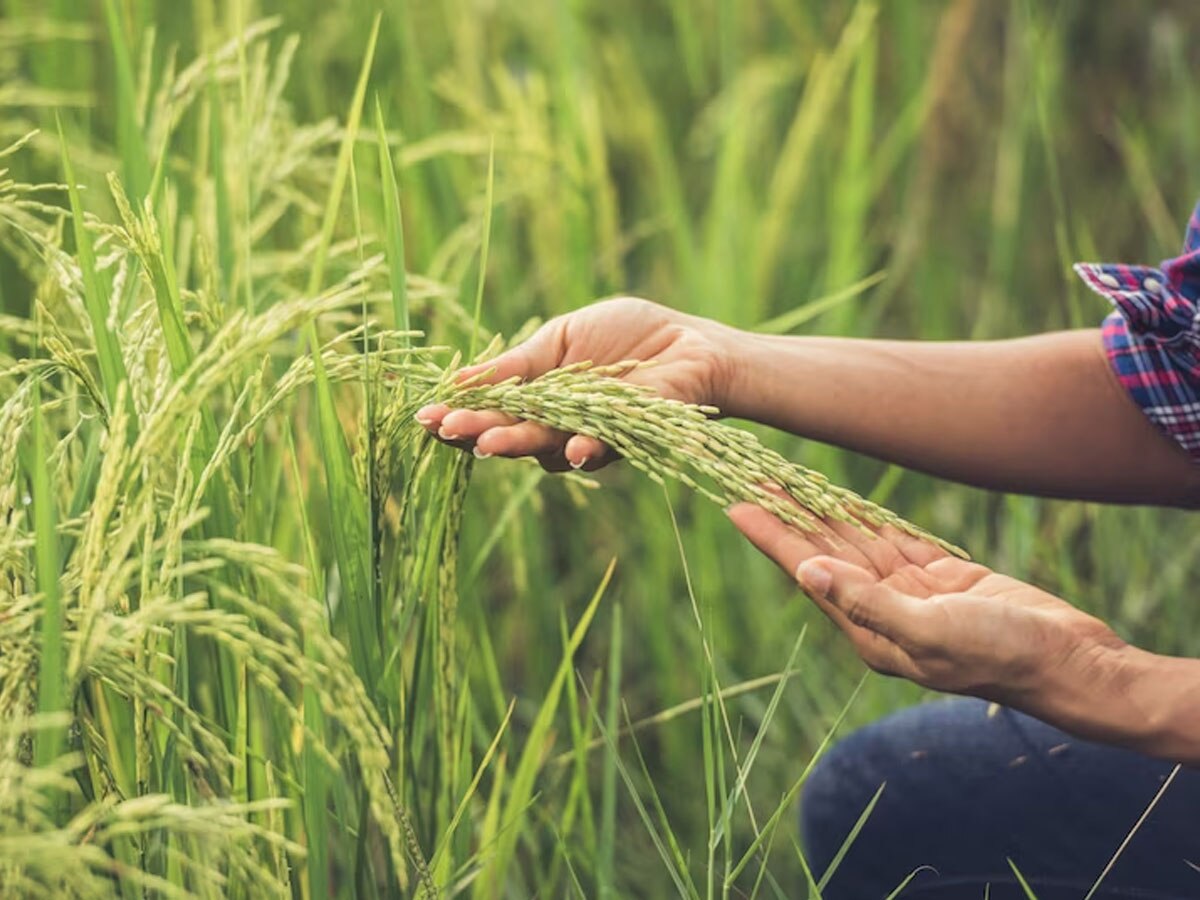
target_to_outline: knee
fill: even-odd
[[[800,803],[801,836],[807,859],[817,873],[834,857],[883,786],[887,785],[866,831],[901,836],[914,824],[925,821],[929,797],[942,793],[937,780],[946,773],[947,751],[958,744],[962,733],[978,732],[977,720],[985,719],[986,705],[979,701],[953,699],[917,706],[892,715],[853,732],[838,743],[815,766],[804,787]]]
[[[799,807],[801,839],[807,862],[818,878],[838,852],[872,798],[886,780],[886,774],[878,772],[870,751],[871,729],[865,729],[849,736],[837,744],[815,765],[802,790]]]

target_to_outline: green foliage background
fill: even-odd
[[[1072,279],[1069,263],[1083,259],[1155,262],[1174,253],[1200,184],[1200,117],[1193,41],[1200,13],[1193,3],[780,0],[471,0],[343,2],[2,0],[0,20],[0,147],[41,129],[6,165],[19,183],[65,182],[54,116],[59,115],[85,208],[105,222],[118,220],[104,177],[117,171],[137,206],[159,171],[171,189],[156,210],[175,252],[183,313],[195,348],[243,306],[261,314],[305,289],[368,36],[383,13],[350,185],[337,217],[324,287],[345,278],[389,236],[373,109],[378,102],[396,170],[414,325],[434,344],[469,346],[491,148],[494,198],[482,312],[484,335],[507,333],[613,293],[633,293],[750,329],[885,272],[794,326],[793,332],[930,339],[1002,337],[1096,324],[1107,309]],[[683,862],[703,889],[708,841],[706,716],[692,712],[638,733],[644,771],[627,740],[619,744],[631,781],[617,778],[609,746],[565,766],[549,759],[598,736],[590,708],[620,724],[604,697],[619,696],[632,720],[785,668],[798,635],[808,626],[798,665],[770,719],[747,786],[761,825],[799,775],[852,697],[843,730],[922,697],[914,687],[872,676],[854,697],[864,670],[827,624],[704,502],[670,492],[713,659],[706,662],[671,518],[661,490],[628,470],[603,473],[599,492],[546,478],[514,462],[477,464],[462,514],[455,652],[463,698],[440,708],[461,716],[464,772],[490,760],[453,855],[462,890],[483,896],[664,895],[677,890],[631,799],[656,791]],[[1160,652],[1200,655],[1193,593],[1200,548],[1184,514],[988,495],[789,437],[767,436],[775,447],[966,547],[981,561],[1050,589],[1107,618],[1128,638]],[[302,478],[274,505],[250,508],[234,530],[307,566],[298,512],[313,526],[311,568],[339,590],[338,508],[328,500],[315,400],[306,386],[290,410]],[[517,701],[502,746],[511,775],[561,664],[565,625],[579,620],[612,558],[616,573],[572,662],[579,673],[543,738],[531,808],[512,829],[514,865],[489,869],[473,840],[509,788],[486,753],[512,697]],[[45,289],[46,264],[0,223],[0,358],[18,362],[30,351],[18,335]],[[272,27],[226,56],[188,110],[169,129],[177,73],[266,17]],[[335,864],[369,875],[334,882],[343,893],[387,894],[395,885],[367,839],[330,845]],[[426,855],[470,778],[459,778],[453,799],[409,784]],[[728,700],[735,744],[744,755],[767,717],[770,686]],[[763,891],[795,895],[806,881],[788,839],[776,838]],[[363,439],[361,391],[341,390],[337,410],[350,448]],[[249,462],[282,472],[291,464],[282,430]],[[372,315],[392,324],[387,275],[375,275]],[[430,452],[431,484],[457,484],[449,457]],[[406,709],[408,727],[437,731],[433,707]],[[749,846],[753,828],[738,805],[734,860]],[[34,196],[67,209],[66,193],[50,185]],[[408,634],[404,647],[433,646],[433,630]],[[62,247],[77,253],[69,223],[60,232]],[[320,334],[331,340],[354,304]],[[277,129],[280,152],[254,125]],[[309,351],[295,336],[290,356]]]

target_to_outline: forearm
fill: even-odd
[[[1086,739],[1122,746],[1153,756],[1200,768],[1200,660],[1161,656],[1128,646],[1100,652],[1083,666],[1066,666],[1025,697],[1011,698],[1008,703]]]
[[[907,342],[737,334],[725,412],[943,477],[991,489],[1082,499],[1178,506],[1200,506],[1200,470],[1179,447],[1148,421],[1113,377],[1096,331],[1084,330],[995,342]]]

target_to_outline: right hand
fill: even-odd
[[[623,297],[597,303],[547,322],[529,339],[492,360],[462,369],[456,376],[460,382],[487,371],[480,383],[495,383],[515,376],[528,381],[556,368],[582,361],[602,365],[631,360],[652,361],[655,365],[630,371],[623,380],[652,387],[664,397],[723,408],[727,396],[734,330],[713,321],[688,315],[639,298]],[[496,411],[455,410],[443,403],[423,407],[417,414],[418,421],[441,440],[474,452],[478,458],[534,456],[549,471],[565,471],[568,467],[592,471],[616,459],[612,449],[590,436],[567,434]]]

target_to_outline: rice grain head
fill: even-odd
[[[844,521],[867,531],[889,525],[965,559],[966,552],[848,489],[831,483],[825,475],[794,463],[762,444],[753,434],[716,420],[717,408],[663,398],[650,388],[623,380],[619,377],[648,364],[632,360],[601,366],[583,362],[562,367],[525,383],[516,377],[496,384],[479,384],[477,379],[459,386],[443,385],[440,399],[462,409],[497,410],[556,429],[597,438],[615,449],[625,460],[657,482],[674,479],[723,507],[739,502],[754,502],[803,532],[824,532],[822,520]]]

